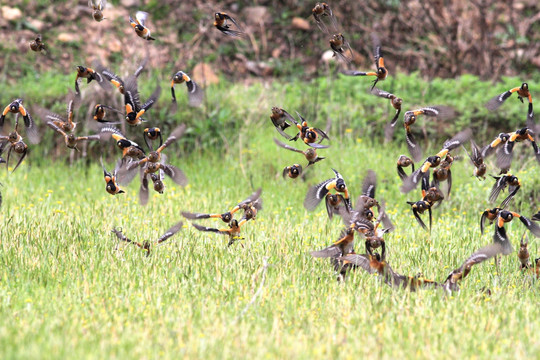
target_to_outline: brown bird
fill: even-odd
[[[311,256],[319,258],[329,258],[327,257],[335,258],[347,255],[353,250],[354,242],[354,228],[348,227],[341,231],[340,239],[335,242],[330,246],[324,249],[317,251],[311,251]]]
[[[38,34],[36,38],[32,41],[31,41],[29,45],[32,51],[36,52],[40,52],[45,51],[46,53],[46,48],[44,43],[42,42],[42,38],[40,34]]]
[[[233,37],[238,37],[242,38],[247,37],[247,34],[239,27],[237,23],[232,17],[225,13],[221,12],[216,12],[214,15],[214,27],[220,31],[224,34]],[[229,21],[232,22],[238,30],[234,30],[230,29],[230,25],[226,23]]]
[[[147,251],[146,257],[150,255],[152,244],[150,241],[145,241],[142,243],[136,242],[131,240],[124,235],[121,228],[115,228],[110,231],[114,233],[119,240],[129,243],[131,243],[144,250]],[[183,225],[183,221],[180,221],[167,230],[163,235],[154,242],[155,246],[158,246],[180,231]]]
[[[487,169],[487,167],[484,161],[481,150],[477,144],[472,139],[470,140],[471,146],[471,153],[467,152],[469,157],[471,161],[475,167],[473,175],[480,179],[485,180],[485,176]],[[467,151],[464,146],[462,147]]]
[[[324,157],[319,157],[317,153],[315,148],[309,148],[304,151],[297,149],[282,142],[274,138],[274,142],[279,146],[285,149],[295,152],[303,154],[308,162],[306,168],[315,163],[324,159]]]
[[[95,21],[100,22],[107,18],[104,17],[104,16],[102,11],[104,10],[107,4],[107,0],[90,0],[88,1],[88,5],[91,9],[92,7],[93,12],[92,16]]]

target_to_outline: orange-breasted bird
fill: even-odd
[[[248,197],[240,202],[230,210],[220,214],[191,213],[183,211],[182,214],[186,219],[195,220],[213,218],[217,218],[221,219],[224,223],[230,223],[233,218],[233,214],[242,209],[245,211],[253,207],[260,209],[262,204],[260,197],[263,189],[259,188]],[[253,219],[253,216],[249,217]]]
[[[222,228],[222,229],[206,227],[195,223],[191,223],[197,230],[207,232],[211,232],[218,233],[224,235],[229,235],[229,241],[227,246],[230,247],[234,242],[240,240],[244,240],[241,236],[240,238],[241,228],[248,220],[246,219],[239,221],[233,218],[229,223],[229,228]]]
[[[90,67],[86,67],[78,65],[76,69],[77,69],[77,73],[75,81],[75,91],[76,95],[80,95],[79,79],[85,78],[87,79],[87,83],[89,83],[93,80],[96,80],[101,86],[103,82],[103,79],[101,75]]]
[[[494,97],[486,104],[486,108],[491,111],[497,110],[512,94],[512,93],[517,92],[518,98],[523,104],[523,98],[527,98],[529,103],[528,108],[528,112],[527,117],[531,122],[534,116],[532,97],[530,93],[528,83],[522,83],[521,87],[516,87],[509,90],[501,94]]]
[[[294,165],[287,166],[283,169],[282,173],[283,179],[287,176],[293,179],[297,178],[298,176],[302,175],[303,171],[302,165],[298,164],[292,164]]]
[[[496,208],[487,209],[483,212],[480,221],[480,226],[481,234],[485,233],[484,232],[485,224],[487,220],[491,224],[496,220],[498,216],[500,211],[504,209],[498,207],[494,207]]]
[[[330,246],[318,251],[311,251],[311,256],[319,258],[335,258],[339,257],[344,256],[352,252],[354,244],[354,234],[355,232],[353,228],[347,227],[340,233],[340,238]]]
[[[449,153],[447,153],[444,159],[442,159],[438,167],[433,170],[431,186],[433,187],[440,188],[440,182],[446,181],[448,185],[447,190],[447,196],[449,197],[451,192],[452,184],[452,176],[451,167],[455,158]]]
[[[179,71],[175,73],[171,82],[171,86],[172,102],[176,104],[176,99],[174,87],[176,83],[177,84],[185,83],[187,88],[188,94],[188,101],[189,105],[193,107],[197,107],[201,105],[204,98],[204,91],[200,88],[196,82],[191,79],[184,71]]]
[[[115,86],[122,95],[124,95],[125,84],[124,80],[109,69],[104,66],[99,62],[96,62],[95,67],[96,67],[96,71],[102,75],[108,81],[114,86]],[[146,66],[149,59],[148,57],[144,58],[135,71],[133,75],[134,77],[138,78]]]
[[[126,121],[129,125],[134,126],[138,125],[145,120],[141,117],[157,102],[161,92],[161,88],[158,84],[155,90],[145,103],[141,107],[139,96],[137,80],[137,76],[129,76],[125,83],[124,92],[124,99],[126,115],[125,116]]]
[[[123,112],[119,110],[112,107],[101,104],[96,104],[94,110],[93,119],[98,122],[101,123],[115,124],[119,124],[119,122],[112,121],[106,119],[107,114],[107,110],[109,110],[115,112],[115,113],[123,115]]]
[[[297,127],[299,131],[295,136],[290,139],[290,141],[294,141],[298,140],[298,138],[302,139],[305,144],[311,147],[316,148],[328,148],[329,146],[319,144],[325,139],[330,140],[327,134],[323,131],[317,128],[309,127],[307,122],[297,111],[297,115],[298,115],[302,123],[299,123],[293,118],[294,123]]]
[[[31,143],[39,143],[39,135],[38,130],[30,114],[23,105],[23,99],[16,99],[6,106],[2,112],[0,116],[0,129],[2,129],[4,125],[6,115],[9,113],[13,113],[17,116],[18,114],[22,115],[26,131],[27,136]],[[16,119],[16,125],[18,122],[18,117]],[[17,125],[15,126],[17,129]]]
[[[315,148],[309,148],[304,151],[300,150],[288,145],[283,143],[275,138],[274,137],[274,142],[279,146],[285,149],[295,152],[303,154],[308,162],[306,168],[315,163],[324,159],[324,157],[319,157],[317,153]]]
[[[144,173],[147,174],[154,173],[161,169],[168,176],[177,184],[183,186],[187,185],[187,179],[182,171],[174,166],[165,163],[165,159],[163,158],[162,151],[176,141],[181,138],[186,128],[186,124],[182,124],[175,128],[165,142],[158,147],[155,151],[151,148],[149,153],[142,159],[133,161],[128,165],[127,169],[130,170],[143,165]]]
[[[31,41],[29,45],[32,51],[37,52],[47,51],[45,44],[42,42],[42,38],[40,34],[39,33],[35,39]]]
[[[88,5],[93,11],[92,16],[95,21],[100,22],[106,19],[103,14],[103,10],[104,10],[107,4],[107,0],[90,0],[88,1]]]
[[[406,133],[406,141],[408,148],[413,160],[416,162],[420,161],[422,157],[422,150],[411,131],[411,125],[415,123],[419,115],[423,115],[429,117],[436,117],[440,120],[444,120],[450,118],[454,116],[454,112],[453,108],[445,106],[430,106],[426,107],[413,110],[407,111],[404,115],[404,126]]]
[[[116,176],[118,168],[118,164],[117,166],[112,174],[106,170],[106,169],[103,163],[102,159],[100,159],[106,184],[106,190],[109,194],[114,195],[122,193],[125,193],[118,185],[116,181]]]
[[[124,158],[141,159],[145,157],[145,152],[143,148],[135,142],[126,138],[117,128],[110,126],[106,126],[101,129],[101,134],[110,134],[115,141],[118,148],[122,150],[122,157]]]
[[[349,191],[346,184],[344,179],[340,173],[334,169],[332,169],[335,174],[335,177],[324,181],[310,188],[307,193],[304,202],[304,207],[309,211],[313,211],[326,196],[330,190],[335,190],[342,194],[345,203],[348,210],[352,210]]]
[[[472,130],[469,128],[461,131],[452,138],[444,142],[442,149],[435,155],[430,156],[426,159],[420,168],[415,171],[408,177],[404,179],[401,189],[402,192],[407,193],[414,189],[418,185],[424,174],[428,173],[430,168],[435,168],[440,165],[442,159],[443,159],[447,156],[448,152],[460,146],[465,142],[469,140],[472,135]]]
[[[375,63],[377,71],[373,72],[350,71],[350,70],[343,71],[343,74],[351,76],[375,76],[375,79],[371,88],[371,91],[373,91],[378,81],[382,81],[386,79],[388,75],[388,71],[384,64],[384,59],[382,55],[380,41],[377,35],[374,33],[372,34],[373,48],[373,52]],[[386,95],[382,97],[387,97]],[[375,95],[382,96],[377,94]],[[401,103],[398,105],[401,106]]]
[[[244,32],[242,30],[237,23],[232,17],[225,13],[221,12],[216,12],[214,15],[214,27],[220,31],[224,34],[233,37],[247,37],[247,34]],[[230,29],[230,25],[226,23],[229,21],[232,22],[238,30],[234,30]]]
[[[159,140],[159,144],[158,148],[162,146],[163,144],[163,140],[160,128],[156,127],[153,127],[149,128],[145,128],[143,134],[145,142],[148,148],[151,150],[154,148],[153,145],[153,141],[160,139]]]
[[[495,221],[494,243],[500,243],[503,247],[503,254],[506,255],[513,251],[512,245],[509,240],[507,236],[504,224],[511,221],[515,218],[518,218],[523,224],[531,233],[537,237],[540,237],[540,226],[526,217],[518,213],[510,211],[504,210],[500,210]]]
[[[131,240],[124,235],[121,228],[115,228],[110,231],[114,233],[119,240],[129,243],[131,243],[144,250],[147,251],[146,257],[147,255],[149,257],[152,243],[148,241],[144,241],[143,243],[136,242]],[[181,230],[183,225],[183,221],[180,221],[167,230],[163,235],[154,242],[157,247],[173,236]]]
[[[137,11],[134,20],[130,15],[129,20],[131,25],[135,31],[138,36],[148,41],[156,39],[151,36],[151,32],[145,25],[147,19],[149,14],[143,11]]]
[[[482,149],[482,157],[485,159],[490,155],[494,153],[496,149],[503,145],[507,142],[510,137],[510,134],[506,133],[500,133],[496,138]]]
[[[423,228],[427,230],[427,227],[419,215],[422,214],[427,210],[429,215],[429,231],[431,231],[432,225],[432,209],[435,204],[442,201],[444,198],[444,196],[438,187],[433,186],[429,187],[429,174],[425,173],[422,178],[422,198],[420,201],[412,202],[407,202],[411,207],[414,216],[417,221],[421,226]]]
[[[502,146],[501,150],[497,154],[497,166],[504,171],[508,171],[511,165],[513,157],[513,150],[515,143],[525,141],[529,141],[533,148],[536,160],[540,163],[540,149],[535,141],[534,134],[529,128],[525,127],[509,134],[509,138]]]

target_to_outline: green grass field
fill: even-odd
[[[311,258],[309,251],[322,248],[338,238],[341,227],[339,219],[328,220],[323,204],[311,214],[301,206],[308,186],[333,176],[332,166],[342,172],[354,197],[359,194],[362,179],[368,168],[378,171],[377,199],[386,199],[388,212],[397,230],[386,236],[389,263],[400,273],[413,275],[421,272],[428,278],[443,280],[450,271],[460,265],[473,251],[492,241],[492,227],[481,237],[478,224],[481,212],[489,206],[487,199],[492,181],[481,182],[472,176],[470,161],[457,161],[453,168],[455,178],[451,199],[434,211],[434,228],[430,236],[416,224],[406,200],[417,200],[417,192],[401,195],[394,163],[405,147],[375,145],[349,132],[322,155],[328,158],[316,165],[306,182],[281,179],[281,168],[295,162],[306,162],[293,153],[276,147],[271,138],[277,135],[268,120],[256,134],[243,134],[224,152],[209,151],[171,159],[171,163],[183,169],[191,182],[185,189],[169,184],[163,196],[152,193],[149,206],[141,207],[137,202],[138,183],[128,186],[126,195],[108,196],[98,163],[87,167],[80,162],[71,167],[45,160],[31,166],[26,163],[12,175],[2,177],[3,202],[0,225],[0,358],[363,358],[537,358],[540,348],[538,329],[540,325],[539,286],[519,271],[516,251],[501,260],[501,274],[497,274],[493,260],[474,268],[459,293],[446,297],[441,291],[425,290],[414,293],[390,288],[377,277],[358,270],[344,283],[338,283],[329,262]],[[264,205],[256,221],[244,225],[245,240],[227,249],[225,237],[215,234],[199,233],[186,220],[184,229],[148,257],[137,247],[118,243],[109,230],[118,225],[132,240],[154,240],[180,219],[182,210],[223,212],[261,186]],[[515,172],[524,184],[510,208],[530,217],[538,205],[540,173],[529,148],[522,150],[527,159]],[[525,228],[517,220],[505,226],[515,249]],[[531,236],[529,249],[532,257],[540,256],[538,242]],[[492,290],[491,297],[482,292],[483,286]],[[219,220],[203,222],[209,225],[223,224]],[[265,256],[270,266],[263,271]]]

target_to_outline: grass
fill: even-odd
[[[425,290],[414,293],[389,288],[376,277],[360,271],[339,285],[329,262],[311,258],[308,251],[324,247],[337,239],[342,224],[336,219],[328,221],[323,205],[310,214],[301,205],[308,186],[332,176],[331,166],[342,172],[354,197],[358,195],[364,174],[370,167],[378,173],[377,197],[386,199],[388,211],[398,229],[386,237],[389,261],[398,272],[412,275],[421,272],[428,278],[442,280],[475,250],[491,241],[492,226],[484,236],[480,236],[478,223],[481,212],[489,206],[487,199],[492,181],[481,182],[470,176],[473,170],[468,160],[456,162],[453,169],[455,176],[452,198],[434,211],[434,228],[431,236],[419,229],[405,201],[416,200],[418,193],[400,194],[394,162],[405,149],[396,145],[382,147],[348,132],[323,155],[328,158],[316,165],[306,183],[280,178],[282,166],[303,161],[296,154],[277,148],[270,138],[277,135],[266,120],[260,132],[244,134],[221,153],[209,151],[169,159],[186,172],[191,183],[185,188],[174,187],[169,180],[164,195],[152,194],[148,207],[137,205],[138,183],[128,185],[126,194],[113,197],[105,192],[101,170],[97,164],[86,166],[79,161],[72,167],[44,160],[30,167],[26,162],[14,174],[2,177],[4,201],[0,221],[0,358],[325,358],[472,358],[533,358],[540,350],[537,334],[540,316],[538,284],[519,273],[516,252],[502,259],[501,273],[497,275],[493,261],[474,268],[460,292],[449,297],[438,291]],[[118,243],[109,230],[119,225],[132,240],[154,240],[181,218],[180,211],[225,211],[261,185],[263,190],[264,207],[255,222],[246,223],[243,242],[227,249],[225,237],[197,232],[186,220],[186,228],[146,258],[139,248]],[[515,173],[524,183],[511,209],[530,216],[538,207],[540,172],[531,158]],[[515,249],[524,227],[516,220],[506,227]],[[260,270],[266,255],[270,264],[263,286]],[[537,240],[530,238],[531,257],[540,256]],[[260,296],[250,305],[255,292],[262,285]],[[483,286],[493,290],[490,297],[481,292]],[[206,221],[209,226],[222,223]],[[522,150],[529,157],[531,149]]]

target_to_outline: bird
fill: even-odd
[[[469,140],[472,134],[472,130],[468,128],[459,132],[452,138],[444,142],[442,149],[435,155],[429,156],[423,163],[421,167],[416,170],[408,177],[403,180],[403,184],[401,187],[401,191],[405,193],[409,192],[415,188],[426,173],[428,173],[430,168],[436,168],[447,155],[450,151],[460,146],[465,142]]]
[[[374,33],[372,34],[373,48],[373,52],[375,63],[376,71],[366,72],[346,70],[341,73],[350,76],[374,76],[375,79],[370,90],[372,93],[377,83],[386,79],[388,75],[388,71],[384,64],[384,60],[381,49],[381,44],[378,36]],[[394,95],[387,93],[376,92],[375,95],[384,97],[392,99],[392,105],[394,105],[394,99],[396,99],[396,104],[401,110],[401,103]],[[396,113],[395,119],[397,119],[397,115]],[[388,96],[393,96],[393,99]]]
[[[533,102],[532,97],[530,93],[528,83],[522,83],[520,87],[515,87],[500,94],[494,97],[486,104],[486,108],[491,111],[495,111],[513,94],[511,93],[517,92],[518,100],[524,103],[523,98],[528,98],[528,106],[527,119],[531,122],[534,116],[533,107]]]
[[[223,12],[216,12],[214,15],[214,24],[213,22],[214,27],[224,34],[233,37],[238,37],[242,38],[247,37],[247,34],[241,29],[237,23],[232,17],[227,14]],[[227,23],[228,21],[232,22],[238,30],[234,30],[230,29],[230,25]]]
[[[473,266],[479,264],[496,256],[504,253],[504,247],[499,243],[493,243],[488,245],[487,245],[476,251],[463,262],[461,266],[455,269],[450,273],[442,284],[442,288],[448,292],[452,292],[459,291],[459,282],[463,280],[470,272]]]
[[[392,106],[396,111],[394,116],[391,120],[390,125],[392,127],[394,127],[398,119],[401,112],[403,100],[395,95],[383,90],[379,89],[375,87],[370,91],[373,95],[384,98],[389,99]]]
[[[312,10],[312,15],[317,25],[322,32],[328,35],[330,32],[326,24],[322,20],[323,16],[329,18],[334,29],[337,30],[337,21],[330,7],[327,3],[323,2],[321,3],[317,3]]]
[[[482,152],[478,145],[471,138],[470,142],[471,146],[471,153],[467,152],[468,156],[475,167],[473,175],[479,179],[485,180],[485,175],[487,171],[487,166],[485,162],[483,157]],[[466,152],[468,150],[462,145]]]
[[[297,123],[295,119],[285,110],[277,107],[272,107],[271,111],[272,111],[270,118],[272,122],[278,133],[288,140],[290,140],[292,137],[285,133],[285,129]]]
[[[283,143],[275,138],[274,137],[274,142],[279,146],[285,149],[295,152],[303,154],[306,159],[308,162],[306,168],[312,165],[321,160],[326,159],[323,157],[319,157],[317,153],[315,148],[309,148],[304,151],[300,150],[288,145]]]
[[[230,247],[234,242],[239,240],[243,240],[245,238],[240,237],[241,230],[239,229],[249,220],[245,219],[239,221],[233,218],[229,223],[229,228],[224,228],[220,229],[216,228],[212,228],[193,223],[192,224],[197,230],[205,232],[212,232],[230,236],[229,237],[229,241],[227,246]]]
[[[342,231],[338,240],[328,247],[321,250],[310,252],[311,256],[319,258],[329,258],[327,257],[335,258],[347,255],[353,250],[354,242],[354,228],[348,227]]]
[[[105,165],[104,167],[102,157],[100,161],[102,166],[104,177],[104,179],[106,183],[106,190],[109,194],[114,195],[124,193],[126,192],[120,188],[117,184],[116,181],[116,175],[118,170],[118,166],[117,166],[112,174],[106,170]]]
[[[134,20],[130,15],[129,20],[130,24],[134,29],[136,34],[143,39],[150,41],[156,39],[151,36],[151,30],[145,26],[145,24],[149,14],[143,11],[137,11]]]
[[[158,84],[152,94],[142,106],[140,103],[137,80],[137,76],[131,76],[126,80],[124,88],[125,118],[126,121],[129,125],[134,126],[138,125],[145,120],[141,117],[157,102],[161,92],[161,88]]]
[[[509,195],[501,202],[500,208],[505,208],[512,198],[516,195],[518,191],[521,187],[521,181],[515,176],[509,173],[507,173],[500,176],[496,176],[490,175],[496,180],[491,190],[489,197],[489,201],[493,203],[496,201],[501,191],[505,189],[508,186]]]
[[[259,188],[248,197],[240,202],[231,209],[223,213],[208,214],[204,213],[194,213],[183,211],[181,215],[190,220],[195,220],[213,218],[218,218],[227,223],[231,222],[235,213],[241,209],[246,209],[250,208],[254,206],[259,208],[257,210],[261,208],[262,204],[260,197],[262,192],[262,188]]]
[[[416,122],[418,115],[423,115],[429,117],[436,117],[440,120],[445,120],[454,116],[454,112],[453,108],[445,106],[438,105],[436,106],[429,106],[413,110],[406,111],[404,115],[404,126],[406,134],[406,141],[408,148],[413,160],[416,162],[420,161],[422,157],[422,150],[411,131],[411,126]]]
[[[283,179],[287,176],[293,179],[297,178],[298,176],[302,175],[303,171],[302,165],[298,164],[292,164],[294,165],[287,166],[283,169],[282,173]]]
[[[293,121],[299,131],[295,136],[290,139],[290,141],[295,141],[300,138],[307,145],[314,148],[327,148],[330,146],[319,144],[325,139],[330,140],[327,134],[323,131],[317,128],[309,127],[307,122],[297,111],[297,114],[302,122],[298,123],[293,117]]]
[[[99,73],[113,85],[117,88],[120,94],[124,95],[125,84],[124,80],[109,69],[104,66],[98,61],[95,63],[96,71]],[[145,57],[138,66],[133,74],[134,78],[138,78],[147,65],[149,58]]]
[[[35,39],[31,41],[29,45],[31,50],[35,52],[40,52],[47,51],[45,44],[42,41],[42,36],[39,34],[38,34]]]
[[[349,44],[345,39],[342,33],[338,33],[333,35],[331,39],[329,40],[330,46],[334,54],[333,56],[338,58],[348,63],[352,62],[352,58],[346,55],[346,51],[349,51],[352,55],[352,50]]]
[[[540,164],[540,149],[537,144],[534,138],[534,133],[527,127],[525,127],[508,134],[509,136],[508,140],[503,144],[501,150],[497,154],[497,166],[504,171],[506,171],[510,168],[513,157],[513,150],[515,143],[519,142],[528,141],[530,142],[533,148],[536,160]]]
[[[104,10],[107,4],[107,0],[90,0],[88,1],[88,5],[93,11],[92,16],[95,21],[100,22],[106,19],[103,14],[103,10]]]
[[[189,105],[193,107],[197,107],[201,105],[204,98],[204,94],[203,90],[199,87],[197,83],[189,77],[184,71],[179,71],[175,73],[171,82],[171,86],[172,102],[176,104],[176,99],[174,87],[176,83],[177,84],[185,83],[187,88],[188,94],[188,101]]]
[[[66,112],[67,116],[63,116],[40,107],[34,107],[33,109],[37,110],[39,114],[48,122],[51,122],[66,133],[74,131],[78,123],[74,122],[74,108],[78,107],[80,98],[76,96],[71,92],[67,96]]]
[[[148,241],[144,241],[143,243],[133,241],[126,237],[123,233],[121,228],[115,228],[110,231],[115,234],[118,239],[125,242],[133,244],[147,252],[146,253],[146,257],[150,255],[152,244],[155,244],[155,246],[158,246],[173,236],[181,230],[183,226],[183,222],[181,221],[175,224],[171,227],[161,236],[157,240],[153,242]]]
[[[10,132],[7,136],[0,135],[0,144],[6,141],[9,148],[7,156],[5,163],[8,170],[9,166],[9,161],[11,157],[12,152],[16,153],[20,155],[19,159],[12,171],[12,173],[17,169],[27,155],[28,151],[28,146],[23,140],[22,136],[17,132],[17,127],[18,121],[16,121],[16,125],[14,131]]]
[[[407,175],[403,169],[403,168],[411,166],[412,170],[413,171],[410,173],[414,173],[415,169],[415,167],[414,163],[411,158],[405,155],[400,155],[397,161],[397,169],[398,175],[402,181],[403,180],[407,177]]]
[[[11,113],[15,114],[16,118],[16,124],[18,124],[18,114],[22,115],[26,131],[26,134],[31,143],[35,144],[39,142],[40,138],[38,130],[32,117],[23,105],[23,99],[16,99],[5,107],[0,116],[0,129],[4,128],[5,119],[7,114]]]
[[[101,140],[101,134],[97,134],[84,136],[77,136],[72,133],[67,133],[53,123],[54,122],[48,121],[47,125],[58,133],[62,135],[65,143],[68,148],[78,150],[77,146],[80,142],[87,141]]]
[[[336,170],[332,169],[335,175],[335,177],[324,181],[310,188],[307,193],[304,202],[304,207],[309,211],[313,211],[326,196],[329,192],[329,191],[334,189],[342,195],[347,209],[352,210],[350,199],[350,195],[346,184],[344,179],[340,173]]]
[[[87,79],[87,83],[89,83],[93,80],[96,80],[102,87],[103,80],[102,76],[92,68],[79,65],[76,69],[77,71],[75,82],[75,93],[79,96],[80,94],[79,79],[85,78]]]
[[[481,156],[485,159],[492,154],[499,148],[507,142],[510,137],[510,134],[506,133],[500,133],[491,143],[482,148]]]

